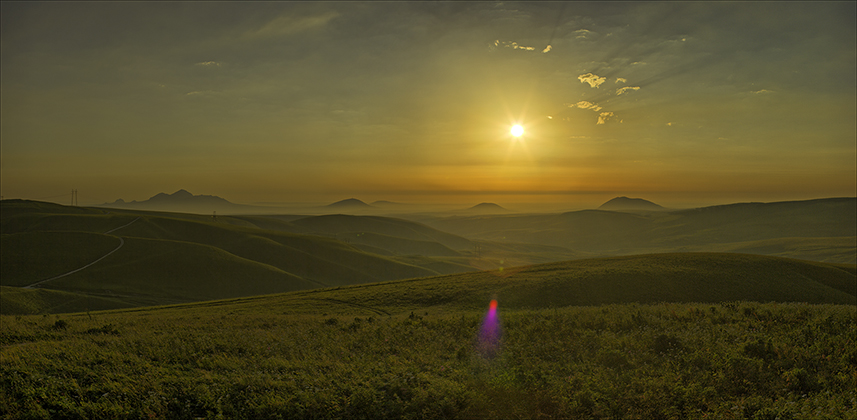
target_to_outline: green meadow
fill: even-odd
[[[4,418],[665,418],[725,418],[748,419],[854,418],[857,414],[857,289],[854,266],[735,254],[664,254],[588,260],[178,305],[59,315],[2,316],[0,325],[1,413]],[[502,335],[497,354],[490,358],[477,351],[480,323],[491,298],[499,300]]]

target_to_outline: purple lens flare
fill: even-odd
[[[497,313],[497,303],[496,299],[492,299],[489,305],[489,309],[483,321],[479,336],[478,349],[480,354],[486,358],[493,358],[498,354],[501,334],[500,325]]]

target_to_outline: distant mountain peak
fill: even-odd
[[[119,199],[112,203],[104,203],[105,206],[113,205],[118,206],[128,205],[157,206],[161,207],[166,206],[203,205],[207,206],[214,205],[233,205],[229,201],[220,197],[211,195],[195,195],[183,189],[181,189],[172,194],[162,192],[155,195],[146,200],[139,202],[135,200],[130,202]]]
[[[171,197],[176,198],[189,198],[194,197],[194,195],[186,190],[182,189],[181,189],[170,195]]]
[[[151,201],[170,201],[170,202],[191,200],[203,198],[217,198],[222,200],[221,198],[214,196],[199,195],[195,195],[183,189],[181,189],[171,194],[169,194],[162,192],[157,194],[149,199]]]
[[[601,205],[598,209],[603,210],[663,210],[663,207],[657,204],[647,200],[639,198],[632,198],[621,196],[612,199]]]
[[[342,200],[328,205],[325,207],[332,208],[359,207],[362,208],[369,208],[373,207],[358,199],[354,198],[350,198],[348,199]]]
[[[474,212],[493,213],[504,212],[509,211],[498,204],[486,202],[484,202],[467,209],[467,211]]]

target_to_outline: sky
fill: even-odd
[[[75,189],[80,205],[146,199],[158,193],[185,189],[195,194],[216,195],[237,203],[329,202],[349,198],[417,203],[559,203],[570,208],[597,205],[616,196],[638,197],[673,206],[857,196],[857,3],[849,2],[39,2],[3,1],[0,76],[0,189],[4,198],[23,198],[66,203]],[[510,135],[515,123],[525,128],[521,138]]]

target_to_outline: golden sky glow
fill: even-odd
[[[627,2],[520,3],[452,2],[2,2],[2,98],[0,134],[0,187],[4,198],[46,198],[78,189],[80,204],[99,204],[121,198],[130,201],[180,189],[223,197],[235,202],[330,202],[350,197],[409,202],[559,202],[574,207],[599,203],[620,195],[641,197],[662,203],[714,204],[735,201],[768,201],[857,195],[857,115],[855,3]],[[520,124],[526,132],[514,142],[513,124]]]

